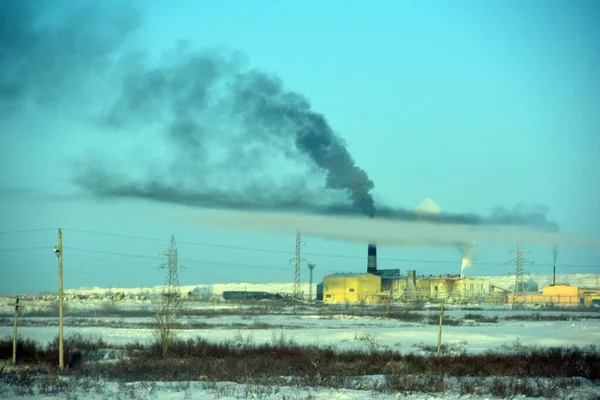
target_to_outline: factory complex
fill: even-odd
[[[399,269],[378,270],[377,265],[376,245],[369,245],[367,268],[366,273],[338,273],[325,276],[322,283],[317,284],[317,300],[327,303],[363,303],[368,304],[410,302],[432,302],[467,303],[508,304],[513,303],[538,305],[585,306],[600,306],[600,288],[584,288],[562,284],[555,284],[543,287],[540,293],[536,285],[523,285],[511,290],[494,285],[479,277],[467,277],[462,274],[453,275],[419,276],[416,270],[408,270],[406,276],[401,276]]]

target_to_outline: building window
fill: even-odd
[[[435,286],[435,291],[438,291],[438,286]]]
[[[355,292],[355,289],[353,288],[349,288],[349,292]]]
[[[327,298],[331,298],[331,294],[327,294],[326,297]]]

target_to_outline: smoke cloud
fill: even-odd
[[[253,174],[269,168],[268,158],[281,159],[294,164],[309,164],[313,171],[320,171],[324,177],[324,189],[345,193],[353,209],[368,215],[376,213],[371,192],[374,186],[364,170],[357,166],[340,136],[335,133],[323,115],[313,111],[308,100],[300,94],[287,90],[277,77],[245,67],[242,56],[222,50],[192,51],[184,44],[169,56],[169,61],[156,64],[135,65],[127,74],[121,88],[121,96],[110,109],[105,121],[108,126],[117,129],[140,127],[147,129],[157,123],[162,134],[163,145],[172,149],[174,162],[168,174],[172,177],[168,180],[149,175],[135,182],[120,179],[112,180],[110,186],[97,187],[99,171],[89,171],[77,177],[76,182],[99,195],[140,197],[170,202],[212,207],[218,203],[226,207],[253,209],[260,205],[272,209],[311,208],[301,197],[294,205],[293,196],[278,192],[276,183],[261,181]],[[219,174],[226,168],[246,176],[248,182],[235,190],[211,188],[204,176]],[[178,176],[180,181],[175,186],[173,176]],[[190,185],[181,184],[182,176]]]
[[[105,70],[109,67],[116,52],[141,24],[140,16],[137,10],[126,3],[116,2],[90,2],[76,7],[65,15],[59,15],[55,4],[28,0],[5,1],[0,8],[0,88],[0,111],[4,114],[15,111],[31,103],[52,107],[62,103],[67,99],[73,101],[81,100],[86,88],[91,90],[91,80],[102,78]],[[61,2],[61,6],[68,6],[68,2]]]
[[[169,215],[165,220],[176,220],[193,225],[198,223],[209,224],[217,228],[290,235],[299,229],[303,234],[366,243],[376,243],[382,245],[413,247],[437,247],[456,248],[465,245],[464,254],[468,254],[468,245],[505,244],[512,246],[518,242],[545,246],[555,244],[562,246],[592,250],[600,250],[600,239],[557,232],[542,231],[532,228],[513,226],[475,226],[448,224],[437,224],[422,222],[414,222],[376,218],[306,215],[287,213],[280,213],[213,211],[186,213],[182,215]]]
[[[17,1],[4,6],[0,13],[0,58],[12,61],[0,64],[0,106],[5,112],[18,105],[34,104],[48,108],[61,103],[78,104],[88,95],[101,105],[93,124],[107,135],[104,141],[116,147],[83,155],[75,163],[73,182],[95,198],[130,198],[197,207],[259,211],[280,211],[342,216],[363,215],[383,219],[453,225],[495,225],[524,226],[555,232],[559,225],[547,219],[545,207],[520,204],[510,209],[498,207],[487,216],[471,214],[429,213],[377,204],[373,198],[374,183],[365,171],[357,165],[341,136],[330,125],[324,115],[314,110],[306,97],[286,87],[277,76],[250,67],[244,54],[219,48],[199,50],[189,43],[182,42],[158,59],[143,51],[128,52],[125,45],[133,40],[142,22],[139,12],[125,2],[90,2],[67,15],[41,19],[44,9],[38,2]],[[127,142],[133,148],[129,155],[120,155],[126,162],[117,160],[117,145]],[[97,88],[107,86],[116,88],[118,95],[97,96]],[[149,147],[153,150],[145,162],[142,155]]]

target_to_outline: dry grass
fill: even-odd
[[[121,382],[126,390],[132,390],[127,382],[154,381],[189,382],[234,382],[255,388],[260,387],[279,388],[290,384],[303,387],[355,388],[360,377],[383,376],[383,380],[374,380],[362,387],[381,392],[435,393],[453,390],[463,394],[490,395],[508,397],[516,395],[556,397],[585,381],[596,385],[600,384],[600,352],[596,347],[576,348],[544,348],[526,347],[517,342],[494,353],[433,357],[428,355],[404,354],[387,349],[379,350],[376,345],[366,350],[339,350],[314,346],[300,346],[282,334],[274,335],[271,342],[257,345],[249,338],[219,343],[211,343],[201,338],[173,341],[170,345],[168,355],[164,356],[160,342],[145,344],[136,343],[119,348],[120,357],[110,363],[97,361],[93,358],[102,350],[112,347],[100,340],[89,340],[81,336],[69,337],[65,342],[66,355],[81,351],[83,362],[76,368],[68,368],[59,377],[55,368],[57,361],[56,339],[45,346],[30,340],[20,340],[21,364],[32,366],[0,373],[2,381],[24,394],[38,392],[44,394],[70,393],[85,383],[90,388],[95,387],[93,382],[105,380]],[[11,338],[0,340],[0,358],[9,359],[12,351]]]

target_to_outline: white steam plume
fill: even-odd
[[[461,267],[461,276],[463,276],[466,268],[472,265],[474,259],[474,255],[475,247],[474,243],[461,243],[457,246],[461,252],[462,256]],[[442,210],[440,206],[434,201],[430,198],[426,198],[419,203],[419,204],[414,210],[425,215],[434,215],[441,214]]]
[[[460,247],[462,253],[461,270],[461,276],[464,276],[465,270],[470,266],[471,266],[474,261],[475,243],[464,243],[458,246]]]

